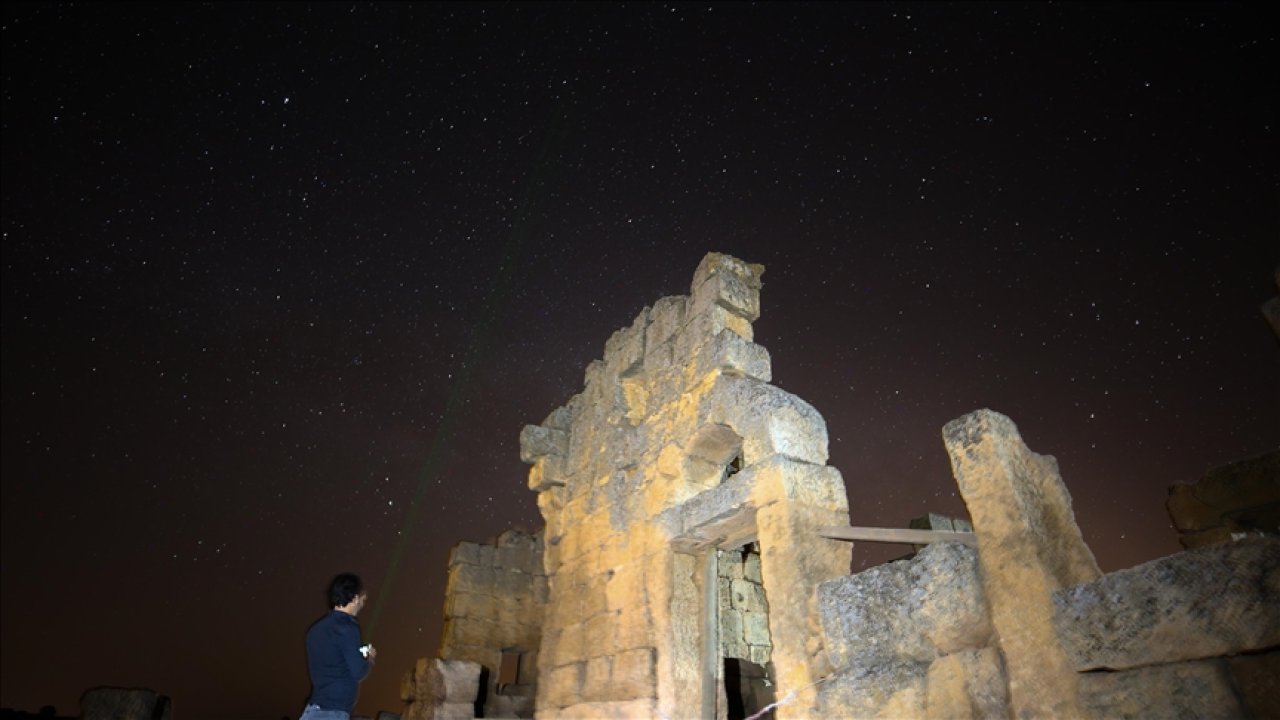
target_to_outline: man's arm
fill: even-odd
[[[367,661],[360,651],[360,639],[359,628],[353,625],[342,628],[341,649],[343,660],[353,680],[360,682],[367,676],[371,668],[373,658],[375,653],[370,648],[370,656]]]

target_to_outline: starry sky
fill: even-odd
[[[542,523],[518,453],[518,433],[576,394],[609,335],[663,295],[685,294],[700,258],[714,250],[766,265],[756,340],[772,352],[775,384],[809,401],[827,419],[831,460],[847,481],[853,525],[901,527],[926,511],[963,515],[939,431],[946,421],[985,406],[1011,416],[1031,449],[1057,457],[1086,540],[1108,572],[1179,550],[1163,504],[1169,484],[1194,481],[1208,468],[1276,448],[1280,430],[1280,347],[1260,313],[1280,264],[1274,26],[1244,4],[202,4],[12,4],[3,9],[3,635],[1,705],[31,711],[49,703],[74,716],[81,692],[97,685],[148,687],[172,697],[176,714],[190,720],[296,718],[308,693],[302,633],[324,611],[327,580],[345,569],[361,573],[372,590],[361,623],[381,654],[357,710],[397,710],[401,674],[438,649],[447,554],[451,545]],[[856,545],[854,570],[901,556],[906,547]]]

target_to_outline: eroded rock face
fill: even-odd
[[[103,688],[88,689],[81,699],[81,720],[170,720],[172,716],[172,708],[169,698],[148,689]]]
[[[1053,595],[1054,621],[1058,637],[1075,670],[1083,671],[1101,668],[1119,669],[1213,657],[1280,645],[1280,538],[1255,538],[1183,552],[1104,576],[1092,582],[1062,590]]]

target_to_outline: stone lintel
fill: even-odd
[[[752,479],[755,474],[751,468],[747,468],[720,484],[660,513],[655,519],[671,538],[680,551],[689,552],[716,543],[722,536],[728,541],[728,533],[733,535],[735,539],[744,533],[753,534],[755,507],[749,503]]]

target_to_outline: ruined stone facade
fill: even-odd
[[[662,298],[607,342],[603,358],[587,367],[584,390],[521,435],[522,458],[533,465],[528,479],[546,522],[544,566],[551,587],[539,658],[537,713],[542,718],[723,717],[725,658],[736,654],[757,665],[771,664],[771,684],[779,696],[795,693],[781,716],[809,717],[817,713],[814,683],[831,670],[820,639],[815,590],[821,581],[847,573],[851,558],[849,545],[819,537],[818,528],[849,523],[843,479],[827,461],[827,431],[821,415],[804,401],[772,385],[769,354],[753,341],[752,323],[758,316],[761,267],[713,252],[698,267],[688,296]],[[743,577],[741,611],[733,603],[721,619],[722,555],[752,543],[759,547],[760,583],[749,590]]]
[[[1011,419],[983,409],[946,424],[942,438],[971,521],[926,516],[917,524],[973,531],[977,546],[936,541],[903,560],[848,576],[850,546],[822,537],[822,528],[849,524],[843,480],[827,460],[827,433],[820,414],[801,400],[769,384],[769,355],[751,339],[763,268],[713,252],[698,267],[689,296],[662,298],[607,342],[603,358],[587,368],[585,390],[521,433],[521,452],[546,525],[542,538],[522,545],[529,553],[498,560],[500,546],[461,545],[452,557],[441,660],[421,661],[409,690],[426,699],[420,717],[463,717],[470,692],[484,716],[527,716],[528,707],[491,705],[506,650],[523,647],[519,677],[536,667],[529,684],[538,718],[743,718],[771,706],[776,718],[937,718],[1270,717],[1280,709],[1280,537],[1251,537],[1172,556],[1103,576],[1076,523],[1069,494],[1053,458],[1027,449]],[[1275,467],[1263,464],[1259,478],[1264,489],[1280,484]],[[519,580],[500,579],[517,564]]]

